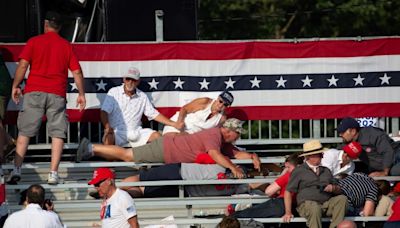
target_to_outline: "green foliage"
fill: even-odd
[[[334,37],[367,36],[398,35],[400,27],[395,25],[400,24],[400,1],[380,0],[260,0],[199,0],[200,4],[198,17],[199,21],[199,38],[204,40],[211,39],[215,40],[236,39],[278,39],[287,38]]]

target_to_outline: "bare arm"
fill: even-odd
[[[235,159],[251,159],[253,163],[255,170],[256,168],[259,172],[261,167],[261,163],[260,159],[256,153],[250,153],[243,151],[235,150],[233,151]]]
[[[362,211],[362,216],[373,216],[374,214],[375,208],[375,204],[374,202],[370,200],[366,200],[366,203],[365,201],[364,207]]]
[[[185,105],[180,109],[179,114],[177,121],[178,122],[184,122],[184,120],[187,114],[189,113],[193,113],[195,112],[206,108],[211,99],[209,98],[198,98]]]
[[[108,117],[108,113],[102,110],[101,111],[100,116],[101,122],[103,125],[105,130],[111,130],[109,129],[113,130],[112,129],[109,123]]]
[[[128,223],[129,223],[131,228],[139,228],[139,226],[137,216],[134,216],[128,219]]]
[[[14,80],[12,86],[12,92],[11,97],[13,101],[17,104],[19,103],[19,97],[20,97],[22,93],[20,88],[19,87],[19,86],[24,78],[27,70],[29,67],[29,62],[21,58],[18,65],[14,76]]]
[[[284,214],[283,218],[282,216],[283,222],[289,223],[292,218],[293,218],[292,209],[292,197],[290,192],[289,191],[285,191],[284,196],[285,216]]]
[[[278,191],[282,188],[275,182],[274,182],[268,186],[265,190],[265,194],[270,197],[272,197],[278,193]]]
[[[154,120],[156,120],[156,121],[165,125],[168,125],[173,127],[179,130],[183,128],[184,124],[183,122],[177,122],[173,121],[166,117],[162,114],[161,113],[155,117]]]
[[[215,162],[220,165],[226,168],[230,169],[236,178],[243,178],[244,176],[243,170],[232,163],[230,159],[225,157],[220,151],[216,150],[209,150],[208,153]]]
[[[76,103],[77,101],[77,107],[79,106],[80,111],[84,110],[86,106],[85,92],[84,87],[83,73],[80,69],[78,70],[72,71],[72,74],[78,90],[79,94]]]

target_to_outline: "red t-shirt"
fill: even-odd
[[[278,194],[277,198],[284,198],[284,193],[286,189],[286,187],[288,183],[291,173],[290,172],[286,172],[285,174],[277,178],[275,181],[280,188],[281,188],[280,191],[279,196]]]
[[[20,59],[24,59],[30,63],[30,70],[24,91],[24,93],[27,93],[35,91],[50,93],[65,97],[66,95],[68,72],[68,68],[72,71],[80,69],[79,63],[73,51],[72,46],[69,42],[54,32],[49,32],[30,38],[19,57]]]
[[[211,128],[193,134],[179,135],[170,135],[164,136],[163,144],[164,154],[164,159],[165,163],[193,163],[198,155],[198,154],[207,152],[210,150],[217,150],[229,157],[232,157],[231,151],[223,149],[221,152],[221,146],[223,142],[222,135],[219,128]]]
[[[389,217],[388,221],[400,221],[400,198],[397,198],[397,199],[392,206],[392,210],[393,212],[391,216]]]

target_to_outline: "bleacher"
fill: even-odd
[[[56,210],[65,224],[69,227],[90,227],[94,224],[100,224],[99,210],[101,202],[90,197],[87,193],[93,188],[86,183],[91,179],[93,170],[98,167],[110,167],[116,170],[117,178],[117,186],[141,186],[178,185],[180,189],[180,197],[166,198],[141,198],[135,199],[138,212],[139,223],[143,225],[156,224],[167,224],[171,222],[161,220],[168,216],[173,215],[175,219],[173,223],[180,226],[199,225],[203,227],[214,227],[222,218],[202,218],[213,215],[222,215],[227,205],[240,203],[244,205],[260,203],[269,199],[265,196],[250,195],[215,197],[185,197],[183,193],[184,186],[191,185],[218,184],[263,183],[272,183],[276,178],[276,174],[271,172],[272,176],[260,177],[253,179],[232,180],[234,179],[220,180],[176,181],[154,181],[130,183],[120,183],[122,178],[136,174],[139,168],[163,165],[158,163],[147,163],[139,164],[132,162],[116,162],[90,161],[79,163],[73,162],[79,139],[69,136],[66,145],[59,171],[62,181],[59,185],[45,185],[49,169],[50,147],[49,142],[35,138],[29,147],[28,154],[22,168],[22,181],[17,185],[7,185],[7,198],[10,211],[20,210],[22,206],[18,204],[20,200],[20,193],[32,183],[41,183],[47,191],[47,198],[54,200]],[[246,138],[242,138],[238,141],[238,145],[258,153],[262,159],[262,163],[269,163],[280,164],[284,162],[284,155],[300,150],[299,146],[310,138],[317,138],[326,143],[336,143],[342,140],[335,134],[316,135],[319,129],[307,137],[297,138],[283,138],[283,130],[279,128],[279,138],[262,138],[262,134],[257,138],[252,138],[251,133]],[[387,217],[351,217],[347,218],[367,225],[373,222],[385,221]],[[281,223],[281,218],[265,218],[256,220],[265,223]],[[380,177],[376,179],[385,179],[391,181],[398,181],[400,177]],[[250,164],[252,160],[233,160],[238,164]],[[269,148],[267,145],[294,145],[289,148],[281,147]],[[102,135],[99,127],[99,133],[91,135],[93,141],[98,141],[98,135]],[[304,224],[305,220],[301,218],[294,218],[292,222]],[[5,171],[12,169],[13,165],[9,163],[2,166]],[[251,122],[247,126],[250,132],[254,131],[251,127]],[[10,132],[16,132],[9,126]],[[330,221],[327,217],[322,221]],[[314,127],[310,123],[310,129]],[[326,132],[325,128],[322,132]]]

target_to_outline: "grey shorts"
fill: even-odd
[[[164,162],[163,149],[163,137],[161,137],[148,144],[143,145],[138,147],[132,148],[133,152],[134,162],[154,162],[152,163],[160,162]]]
[[[18,125],[19,134],[29,137],[35,136],[38,132],[40,128],[42,120],[43,115],[46,115],[47,119],[47,123],[48,131],[50,137],[61,138],[66,138],[67,127],[66,104],[66,99],[57,95],[49,93],[39,92],[31,92],[24,95],[23,106],[19,113],[17,125]]]
[[[6,112],[9,99],[9,97],[4,96],[0,96],[0,121],[5,119],[5,116]]]

